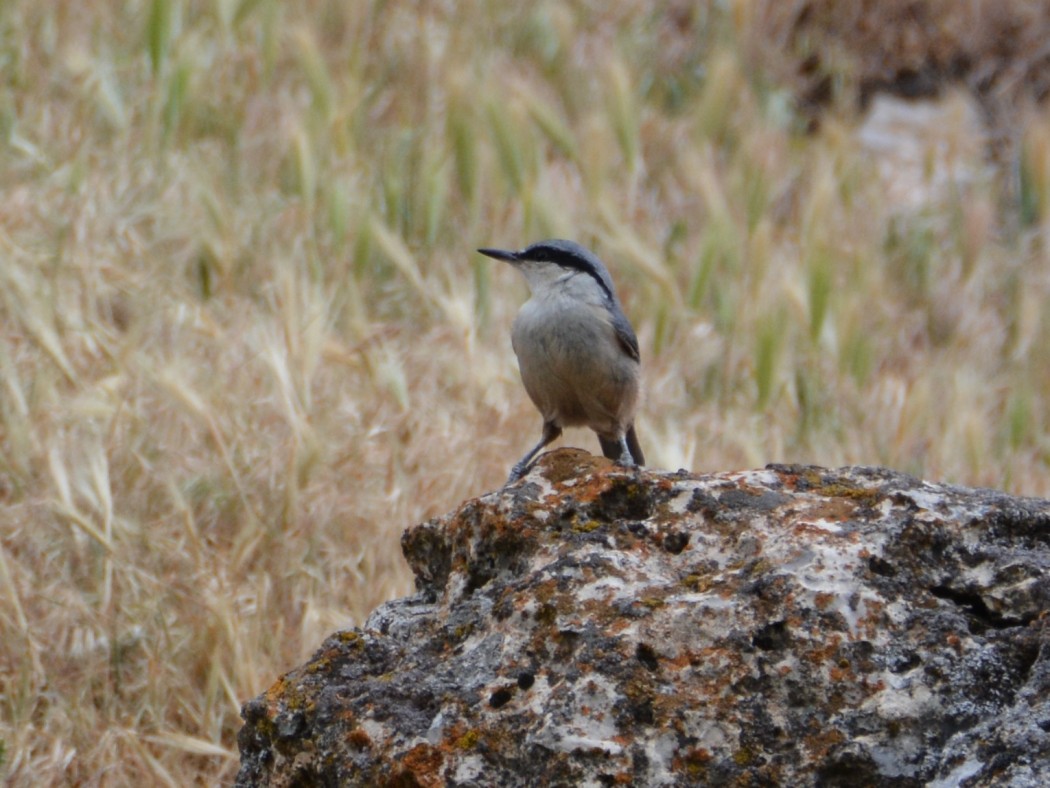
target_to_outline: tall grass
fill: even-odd
[[[520,385],[507,334],[526,289],[511,272],[473,254],[479,244],[514,246],[554,234],[591,244],[609,263],[640,336],[648,388],[639,431],[653,466],[715,471],[776,461],[885,464],[940,479],[1047,495],[1050,352],[1045,254],[1050,128],[1034,122],[1022,141],[1023,222],[1012,222],[991,175],[902,213],[844,111],[804,137],[784,89],[765,81],[748,58],[756,15],[701,7],[687,20],[645,4],[512,7],[482,0],[456,4],[153,0],[51,4],[15,0],[0,7],[0,704],[0,773],[12,784],[181,785],[229,781],[235,772],[239,704],[309,653],[330,630],[361,623],[375,604],[411,589],[397,543],[403,528],[501,484],[511,461],[538,435],[539,422]],[[566,440],[595,449],[593,435],[572,431]]]

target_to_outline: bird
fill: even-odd
[[[519,251],[485,248],[476,250],[485,256],[508,263],[523,274],[532,293],[514,320],[511,337],[525,390],[543,418],[542,438],[513,466],[507,484],[515,482],[525,474],[534,457],[567,427],[586,426],[597,434],[604,456],[623,466],[644,466],[645,459],[634,427],[641,389],[641,364],[637,336],[622,309],[607,268],[595,254],[572,240],[551,239],[537,242]]]

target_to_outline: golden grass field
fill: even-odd
[[[720,471],[778,462],[886,465],[933,479],[1049,496],[1050,274],[1044,240],[1050,202],[1050,120],[1033,111],[1017,122],[1016,155],[1006,167],[966,165],[972,176],[918,205],[902,205],[856,132],[860,121],[847,102],[832,105],[812,134],[795,112],[789,88],[763,71],[755,3],[689,4],[448,1],[229,0],[48,3],[14,0],[0,4],[0,774],[10,785],[181,785],[230,783],[236,771],[239,706],[305,657],[332,631],[360,624],[375,605],[412,589],[398,546],[402,529],[501,485],[511,464],[539,437],[540,422],[521,386],[509,340],[509,324],[528,291],[514,272],[474,253],[477,246],[518,247],[547,236],[571,237],[595,249],[609,265],[641,343],[647,390],[638,431],[652,467]],[[598,451],[593,434],[572,430],[562,442]]]

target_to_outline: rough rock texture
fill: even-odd
[[[857,95],[862,106],[881,91],[909,98],[940,96],[950,86],[966,87],[978,101],[992,124],[1003,135],[1016,136],[1017,109],[1029,103],[1045,104],[1050,95],[1050,54],[1045,47],[1050,26],[1050,3],[1045,0],[880,0],[854,3],[837,0],[759,0],[754,9],[751,45],[759,56],[799,96],[799,109],[812,117],[835,100]],[[688,32],[695,32],[705,22],[702,13],[689,16]]]
[[[521,483],[464,504],[458,511],[407,530],[402,543],[420,589],[416,595],[380,606],[362,629],[337,633],[311,659],[244,706],[239,785],[775,785],[1050,785],[1050,502],[933,484],[883,469],[770,466],[763,470],[711,475],[625,470],[576,450],[551,452]]]

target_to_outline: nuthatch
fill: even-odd
[[[572,241],[547,239],[516,252],[485,248],[477,250],[484,255],[507,262],[522,272],[530,286],[531,298],[523,305],[512,326],[512,344],[527,393],[543,417],[542,439],[512,468],[508,483],[518,480],[525,473],[531,460],[547,445],[560,436],[564,427],[586,426],[596,432],[604,455],[625,466],[644,465],[644,458],[634,427],[640,387],[640,354],[635,332],[622,310],[607,269],[596,255]]]

